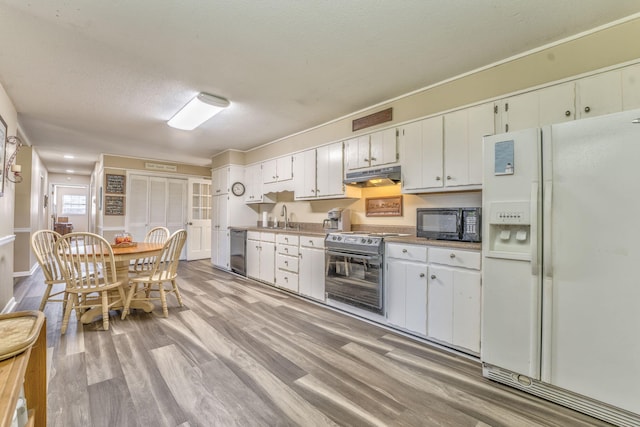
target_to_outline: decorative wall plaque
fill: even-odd
[[[104,209],[105,215],[125,215],[125,196],[112,196],[106,195],[105,200]]]
[[[402,195],[398,196],[383,197],[371,198],[367,198],[365,202],[366,217],[379,217],[402,216]]]
[[[105,194],[125,194],[125,189],[126,191],[125,184],[126,178],[124,175],[120,175],[106,174],[106,189]]]
[[[356,132],[355,131],[369,127],[392,120],[392,108],[388,108],[388,109],[380,111],[358,119],[352,120],[352,131]]]

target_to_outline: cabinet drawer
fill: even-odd
[[[295,246],[290,245],[278,244],[277,246],[277,250],[278,254],[288,255],[297,257],[299,254],[299,249],[297,245]]]
[[[276,274],[276,286],[298,293],[298,274],[290,272],[283,270],[278,270]]]
[[[258,231],[248,231],[247,234],[247,239],[250,240],[260,240],[260,234],[262,234]]]
[[[393,243],[388,243],[386,246],[386,257],[421,262],[427,262],[427,246],[405,244]]]
[[[260,232],[260,239],[261,241],[270,242],[275,242],[275,237],[276,237],[275,233],[267,232]]]
[[[429,248],[428,255],[430,263],[440,264],[471,269],[480,270],[481,260],[481,256],[480,252],[441,248]]]
[[[276,260],[276,264],[278,269],[287,270],[293,272],[298,272],[298,268],[299,258],[297,257],[278,254]]]
[[[313,236],[300,236],[300,246],[307,247],[322,249],[324,249],[324,247],[325,237]]]
[[[299,243],[299,238],[297,235],[287,234],[278,234],[277,237],[277,243],[287,245],[296,245],[296,247]]]

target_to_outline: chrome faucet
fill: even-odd
[[[288,227],[288,215],[287,208],[285,204],[283,204],[282,207],[280,215],[281,216],[285,215],[284,216],[284,228],[287,229]]]

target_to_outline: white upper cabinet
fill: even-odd
[[[317,154],[316,169],[316,196],[320,198],[324,197],[345,196],[345,187],[343,183],[344,174],[343,167],[343,146],[341,142],[338,142],[320,147],[316,149]]]
[[[422,189],[442,187],[443,157],[443,119],[441,115],[402,126],[399,130],[399,138],[402,162],[402,192],[415,192]]]
[[[212,170],[212,195],[228,194],[229,190],[229,167],[222,167]]]
[[[398,152],[397,133],[396,128],[392,128],[370,134],[357,137],[345,141],[345,150],[346,166],[347,170],[353,170],[398,162],[399,158]]]
[[[320,198],[329,198],[346,197],[345,188],[343,181],[344,174],[343,167],[343,149],[342,142],[337,142],[295,154],[293,159],[294,185],[294,196],[296,200]]]
[[[263,196],[262,164],[256,164],[255,165],[249,166],[245,168],[245,203],[258,203],[262,202]]]
[[[549,124],[559,123],[575,119],[575,82],[569,82],[514,96],[496,102],[495,113],[495,133],[501,133],[531,128]]]
[[[263,183],[266,184],[284,181],[291,180],[293,176],[292,163],[292,156],[285,156],[283,157],[263,162],[262,174],[263,178]]]
[[[482,184],[482,137],[494,134],[494,120],[493,103],[488,103],[444,115],[444,186],[448,187],[478,185]]]
[[[296,153],[293,157],[294,191],[294,195],[296,199],[307,199],[316,197],[316,149],[313,149],[298,153]]]
[[[622,72],[619,70],[615,70],[576,80],[576,118],[584,118],[618,112],[622,110]]]

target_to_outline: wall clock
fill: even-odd
[[[232,192],[235,196],[242,196],[245,192],[245,185],[240,182],[236,182],[234,183],[233,183],[231,188]]]

